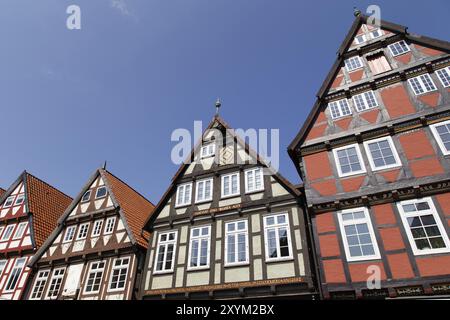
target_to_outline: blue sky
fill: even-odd
[[[193,129],[193,120],[202,120],[206,126],[213,116],[215,99],[220,96],[223,103],[221,113],[224,119],[235,128],[280,128],[280,172],[294,183],[299,183],[299,178],[286,152],[287,146],[297,133],[314,102],[315,95],[333,62],[338,48],[353,20],[352,9],[355,5],[364,11],[371,4],[379,4],[383,19],[408,26],[410,31],[449,41],[448,16],[450,5],[449,1],[356,1],[180,0],[1,0],[0,5],[0,38],[2,42],[0,53],[0,133],[2,140],[0,163],[0,186],[7,188],[24,168],[72,196],[76,195],[94,170],[107,160],[109,169],[155,203],[167,188],[177,168],[170,160],[170,151],[174,144],[169,138],[175,128]],[[66,29],[66,7],[74,3],[81,7],[82,30]]]

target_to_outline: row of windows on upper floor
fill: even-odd
[[[276,214],[270,214],[263,217],[264,231],[265,257],[267,262],[289,260],[293,258],[293,253],[291,239],[291,234],[288,215],[287,213],[278,213]],[[225,251],[224,255],[225,259],[224,266],[246,265],[250,263],[249,258],[249,240],[248,219],[239,219],[239,220],[228,222],[224,224],[225,232]],[[187,270],[209,269],[210,265],[211,237],[211,225],[204,225],[197,227],[191,227],[190,234],[188,260]],[[154,274],[173,272],[176,255],[176,251],[178,231],[161,232],[158,237],[154,268]]]
[[[21,222],[23,223],[15,224],[10,224],[6,226],[0,226],[0,242],[4,242],[9,241],[12,236],[12,240],[17,240],[22,238],[25,232],[28,225],[28,222]]]
[[[365,43],[367,41],[371,40],[376,39],[384,35],[384,31],[381,29],[377,28],[369,32],[368,35],[364,34],[362,34],[355,36],[354,41],[357,45]]]
[[[107,194],[107,189],[105,186],[101,186],[97,188],[95,194],[95,200],[100,199],[106,196]],[[83,195],[81,199],[81,203],[87,202],[91,199],[91,195],[93,190],[87,190]]]
[[[372,171],[394,168],[402,165],[395,146],[390,136],[369,140],[363,143]],[[343,177],[365,173],[366,170],[360,149],[358,144],[353,144],[333,149],[333,153],[338,172],[339,177]],[[445,121],[436,124],[430,125],[431,130],[443,154],[450,155],[450,121]]]
[[[5,201],[2,207],[3,209],[8,208],[12,206],[16,206],[20,205],[24,202],[25,198],[25,194],[21,193],[23,194],[13,195],[9,196]]]
[[[240,195],[240,171],[227,174],[221,175],[221,198],[226,198],[238,196]],[[244,171],[245,192],[250,193],[262,191],[264,190],[264,177],[262,168],[261,167],[249,169]],[[208,202],[213,200],[213,182],[214,178],[210,177],[196,181],[195,196],[195,203],[201,203]],[[177,189],[175,207],[180,207],[190,205],[192,202],[192,189],[193,183],[191,182],[179,185]]]
[[[422,255],[444,253],[450,252],[450,243],[448,235],[431,198],[408,200],[397,203],[397,207],[401,216],[401,220],[414,255]],[[360,207],[341,211],[337,213],[339,225],[347,261],[357,261],[377,259],[381,258],[379,249],[369,213],[367,207]]]
[[[67,227],[63,239],[63,243],[67,243],[73,240],[77,233],[76,239],[77,241],[86,239],[89,232],[90,222],[79,224],[77,232],[77,225],[72,225]],[[116,219],[116,217],[110,217],[106,219],[105,227],[103,228],[104,219],[101,219],[94,221],[93,226],[91,232],[91,237],[97,237],[101,235],[103,230],[103,235],[108,235],[113,233]]]
[[[408,79],[408,82],[415,95],[419,95],[438,90],[435,84],[428,73],[412,78]],[[352,98],[353,104],[357,112],[362,112],[377,107],[379,104],[373,91],[367,91],[353,96]],[[351,115],[352,111],[349,103],[347,99],[343,99],[329,102],[328,106],[330,113],[332,119],[337,119],[342,117]],[[450,87],[450,67],[446,67],[435,71],[444,88]]]

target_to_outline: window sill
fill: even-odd
[[[245,194],[248,195],[254,194],[256,193],[260,193],[265,191],[265,188],[262,188],[262,189],[251,191],[246,191]]]
[[[188,204],[177,205],[173,208],[178,209],[185,208],[190,206],[192,204],[190,203]]]
[[[401,164],[397,164],[392,166],[387,167],[377,168],[372,168],[373,173],[374,172],[378,172],[388,170],[394,169],[402,167],[402,165]]]
[[[166,271],[155,271],[151,274],[156,275],[165,275],[170,274],[174,272],[173,270],[166,270],[168,271],[164,270]]]
[[[221,199],[220,200],[232,198],[239,197],[242,195],[239,193],[237,194],[229,195],[225,196],[221,195]]]
[[[209,264],[208,266],[196,267],[189,267],[185,270],[188,272],[202,271],[209,270],[210,268]]]
[[[373,256],[371,257],[367,257],[353,258],[349,258],[347,257],[346,261],[350,263],[355,262],[369,261],[376,260],[381,260],[381,256]]]
[[[426,251],[422,252],[415,250],[413,250],[414,257],[415,256],[424,256],[431,255],[446,254],[450,253],[450,249],[444,248],[446,249],[439,249],[435,251],[431,250]]]
[[[287,257],[279,258],[275,258],[268,260],[267,257],[265,263],[272,263],[283,262],[292,261],[295,259],[291,256]]]
[[[207,203],[212,202],[212,198],[210,199],[198,201],[195,202],[196,206],[198,204],[203,204]]]
[[[425,92],[419,94],[415,94],[416,97],[423,96],[424,96],[431,93],[438,92],[437,88],[436,90],[433,90]]]
[[[227,268],[235,268],[248,266],[251,264],[248,262],[244,262],[240,263],[236,263],[228,264],[224,264],[224,267]]]

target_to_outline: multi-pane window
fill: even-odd
[[[212,156],[215,154],[215,145],[216,144],[212,143],[201,147],[201,158],[204,158]]]
[[[338,217],[346,255],[348,261],[353,261],[373,259],[379,259],[380,256],[369,214],[367,208],[357,208],[342,211],[338,213]]]
[[[69,226],[68,228],[67,226],[66,232],[64,236],[64,240],[63,241],[64,243],[69,242],[73,240],[75,234],[76,226]]]
[[[90,200],[91,194],[92,193],[91,190],[87,190],[89,191],[86,191],[82,197],[81,202],[86,202]]]
[[[446,67],[438,70],[436,70],[437,75],[441,82],[444,87],[449,87],[450,85],[450,67]]]
[[[358,94],[352,97],[353,101],[358,112],[361,112],[365,110],[373,108],[379,105],[373,92],[374,91],[368,91],[360,94]]]
[[[288,214],[278,214],[274,215],[266,216],[263,218],[264,224],[265,248],[266,250],[266,261],[288,259],[292,258],[292,253],[290,233],[288,218]]]
[[[8,225],[5,229],[1,238],[0,241],[8,241],[10,238],[15,227],[15,225]]]
[[[355,43],[358,44],[364,43],[366,40],[366,38],[364,34],[360,34],[362,35],[357,35],[355,38]]]
[[[424,198],[422,199],[418,199],[403,201],[397,204],[402,220],[405,229],[413,251],[415,255],[450,252],[450,245],[448,237],[431,198]]]
[[[88,232],[89,227],[89,223],[83,223],[85,224],[81,224],[79,229],[78,232],[76,240],[81,240],[86,239]]]
[[[109,287],[109,291],[123,290],[125,287],[128,271],[130,259],[131,258],[127,257],[125,258],[119,258],[115,259],[113,264]]]
[[[13,204],[15,197],[16,196],[11,196],[7,198],[3,206],[3,208],[5,208],[9,207]]]
[[[250,169],[245,171],[245,189],[246,193],[260,191],[264,189],[263,177],[263,168],[259,167],[259,168]]]
[[[105,186],[103,186],[99,187],[96,191],[96,193],[95,198],[97,199],[105,197],[107,193],[107,190]]]
[[[28,224],[27,222],[24,222],[19,224],[13,237],[13,240],[22,238],[23,235]]]
[[[380,29],[376,29],[372,31],[371,30],[370,35],[372,39],[375,39],[383,35],[383,31]]]
[[[388,46],[393,56],[397,56],[405,53],[410,51],[410,49],[406,42],[403,40],[400,41],[395,43],[394,43]]]
[[[334,101],[330,102],[328,105],[332,119],[336,119],[344,116],[351,115],[352,113],[347,101],[347,99],[340,99],[342,100]]]
[[[101,233],[103,222],[103,220],[96,220],[93,227],[91,236],[94,237],[96,237],[100,235]]]
[[[391,168],[400,166],[401,164],[400,160],[394,145],[391,137],[385,137],[377,139],[371,140],[364,142],[364,146],[373,171]]]
[[[159,234],[159,237],[157,249],[155,265],[155,269],[154,273],[172,272],[174,264],[177,235],[177,232],[170,232],[164,233]]]
[[[189,269],[209,267],[210,243],[211,226],[205,226],[201,227],[191,228],[190,246],[189,253]]]
[[[49,270],[44,270],[39,272],[36,278],[36,279],[30,298],[32,300],[39,299],[42,297],[43,293],[49,274]]]
[[[192,183],[189,183],[178,186],[177,190],[176,201],[176,206],[183,206],[191,204],[191,203]]]
[[[225,259],[225,265],[245,264],[249,262],[248,235],[248,227],[247,220],[243,220],[239,221],[230,222],[225,224]]]
[[[107,235],[112,233],[114,229],[116,218],[117,217],[108,217],[106,221],[106,225],[104,231],[104,235]]]
[[[348,72],[350,72],[363,67],[362,62],[359,56],[354,56],[345,60],[345,65]]]
[[[229,174],[221,176],[221,196],[224,197],[228,197],[238,195],[240,194],[239,175],[239,173],[231,173],[233,174]]]
[[[430,76],[427,72],[426,74],[421,75],[410,79],[408,79],[408,81],[415,94],[415,95],[419,95],[425,93],[437,90],[435,85]]]
[[[210,179],[200,180],[196,182],[196,203],[210,201],[212,200],[213,183],[213,179],[211,177]]]
[[[450,153],[450,121],[446,121],[444,122],[438,123],[430,126],[431,129],[435,138],[439,145],[441,150],[444,155],[449,155]]]
[[[88,275],[84,292],[87,293],[98,293],[99,291],[103,275],[105,266],[105,262],[103,261],[97,261],[99,262],[95,262],[91,263],[90,269]]]
[[[51,299],[55,299],[58,297],[63,279],[64,278],[65,268],[59,268],[54,270],[51,278],[46,298]]]
[[[333,149],[333,152],[337,166],[339,176],[342,177],[362,173],[366,172],[358,144],[354,144],[352,145]]]
[[[5,258],[4,260],[0,260],[0,278],[2,274],[5,267],[7,263],[7,261]]]
[[[5,292],[13,292],[18,282],[23,269],[25,266],[26,258],[20,258],[15,260],[15,262],[9,277],[6,285],[4,289]]]
[[[19,194],[21,195],[18,195],[14,203],[15,207],[16,205],[20,205],[24,202],[25,196],[24,194]]]

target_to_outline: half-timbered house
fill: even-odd
[[[320,282],[324,298],[354,297],[401,297],[438,295],[450,293],[450,109],[450,46],[448,42],[410,33],[406,27],[385,21],[375,24],[365,15],[356,15],[356,19],[339,50],[337,59],[318,93],[318,98],[307,120],[289,148],[289,152],[304,182],[309,214],[312,220],[316,253],[320,268]]]
[[[300,192],[278,173],[273,171],[219,116],[215,116],[204,132],[201,140],[193,149],[188,161],[182,164],[152,215],[143,228],[151,233],[141,290],[143,299],[222,299],[290,296],[310,299],[316,294],[311,267],[308,241]]]
[[[22,299],[27,286],[30,280],[30,269],[26,266],[35,253],[43,244],[57,223],[59,217],[72,200],[71,198],[45,182],[24,171],[11,186],[0,197],[0,300],[17,300]]]
[[[136,295],[136,285],[139,281],[149,234],[141,231],[144,223],[153,209],[153,204],[124,182],[105,169],[97,169],[79,194],[67,208],[59,220],[58,225],[28,265],[33,269],[33,280],[27,294],[27,299],[83,299],[87,300],[114,299],[134,299]]]

